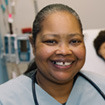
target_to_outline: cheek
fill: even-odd
[[[42,45],[43,46],[38,46],[36,49],[36,50],[35,54],[36,58],[43,60],[45,60],[49,58],[53,53],[54,52],[53,49],[52,49],[49,47],[44,46]]]
[[[86,52],[85,46],[80,46],[82,47],[78,47],[78,48],[74,50],[74,52],[78,59],[83,60],[81,59],[85,60]]]

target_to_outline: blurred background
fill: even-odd
[[[86,62],[83,68],[81,69],[86,70],[88,70],[94,72],[96,72],[102,75],[105,75],[105,62],[102,61],[96,54],[93,46],[93,42],[94,38],[99,34],[97,33],[101,30],[104,30],[105,26],[105,11],[104,13],[105,8],[104,3],[105,5],[105,0],[0,0],[0,48],[0,84],[1,84],[9,80],[10,79],[14,78],[25,72],[30,61],[33,57],[31,46],[30,46],[28,37],[31,33],[32,29],[32,24],[35,17],[38,11],[45,6],[49,4],[56,3],[62,3],[68,5],[74,9],[75,10],[76,10],[80,17],[82,22],[85,36],[85,42],[87,50],[86,61]]]

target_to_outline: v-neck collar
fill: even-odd
[[[69,101],[67,101],[67,103],[62,104],[60,103],[51,96],[36,83],[35,83],[35,87],[36,87],[37,100],[38,100],[39,105],[71,105],[71,104],[69,104]],[[77,77],[76,75],[75,82],[74,82],[74,86],[73,87],[75,86],[75,84]],[[69,96],[70,97],[70,96]],[[68,99],[69,99],[69,98]],[[70,102],[71,103],[71,102]]]

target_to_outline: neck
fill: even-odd
[[[39,86],[41,87],[54,98],[59,102],[61,103],[65,103],[67,100],[71,91],[73,86],[73,80],[74,82],[73,78],[70,82],[64,83],[59,83],[53,82],[47,79],[42,76],[40,76],[37,72],[36,78]]]

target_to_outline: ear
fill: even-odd
[[[34,45],[35,47],[35,45],[32,35],[29,35],[29,40],[33,49]]]
[[[31,44],[34,56],[35,56],[35,45],[34,40],[32,36],[33,35],[29,35],[29,40]]]

